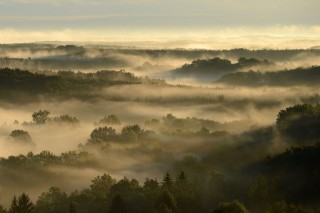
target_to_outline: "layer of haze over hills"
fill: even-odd
[[[317,178],[319,113],[320,96],[318,86],[320,82],[319,50],[315,48],[301,49],[227,49],[223,50],[201,49],[147,49],[140,47],[99,44],[25,43],[25,44],[0,44],[0,148],[1,205],[9,209],[14,194],[20,196],[23,191],[34,203],[34,212],[43,212],[44,206],[52,206],[52,212],[74,208],[79,212],[103,212],[123,205],[145,212],[155,211],[162,212],[164,207],[173,211],[186,211],[184,202],[188,199],[190,212],[207,212],[230,205],[246,208],[253,212],[267,211],[280,205],[284,208],[299,208],[291,203],[300,204],[306,211],[318,208]],[[55,196],[65,197],[56,204],[50,204],[50,199],[59,199]],[[287,184],[295,184],[295,188],[288,188]],[[301,193],[308,193],[308,197],[300,196]],[[180,180],[185,184],[182,189]],[[154,184],[151,191],[149,184]]]

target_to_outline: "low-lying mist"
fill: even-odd
[[[60,174],[66,178],[61,181],[42,180],[44,185],[40,188],[32,188],[39,193],[46,187],[56,185],[70,189],[76,189],[82,184],[86,185],[90,178],[102,172],[111,174],[115,177],[129,176],[142,180],[147,176],[158,177],[170,168],[174,161],[189,155],[199,157],[207,155],[210,150],[220,150],[228,144],[224,136],[201,137],[195,133],[201,130],[201,124],[188,129],[182,122],[191,122],[189,121],[177,120],[177,124],[170,129],[160,126],[152,126],[146,122],[155,119],[160,120],[171,114],[177,118],[187,118],[208,119],[219,123],[214,126],[207,126],[209,132],[225,131],[231,134],[240,134],[245,131],[274,124],[278,112],[285,107],[302,102],[300,98],[313,95],[316,91],[309,88],[263,88],[257,89],[225,87],[212,88],[208,87],[137,85],[128,85],[124,86],[113,86],[100,91],[107,100],[102,100],[93,102],[76,100],[59,102],[53,101],[27,104],[22,106],[5,104],[1,106],[1,136],[1,157],[7,157],[11,155],[26,154],[31,151],[36,154],[44,150],[49,151],[56,155],[73,150],[80,151],[79,144],[86,144],[92,131],[98,126],[94,124],[106,115],[115,114],[121,121],[121,125],[113,126],[119,135],[124,126],[136,124],[140,125],[143,129],[155,131],[155,138],[145,142],[123,143],[113,143],[102,152],[91,148],[89,150],[94,153],[95,164],[85,166],[89,172],[83,176],[81,170],[64,168],[66,166],[50,167],[45,176],[50,176]],[[56,116],[67,114],[75,117],[80,121],[78,125],[60,124],[51,123],[44,125],[28,125],[32,120],[32,114],[41,109],[45,109],[51,112],[50,116]],[[21,129],[29,133],[36,146],[26,148],[7,145],[6,140],[12,130]],[[72,184],[66,179],[72,176],[78,180]],[[9,189],[6,195],[13,194]],[[34,174],[40,176],[45,174]],[[190,135],[193,131],[195,135]]]
[[[138,76],[147,76],[172,80],[177,79],[172,77],[172,71],[179,69],[184,65],[192,63],[195,60],[207,60],[217,58],[228,60],[236,64],[240,57],[259,60],[262,62],[267,60],[269,63],[253,64],[234,71],[248,71],[250,70],[263,72],[274,71],[289,69],[294,69],[298,67],[308,67],[319,64],[319,50],[316,48],[312,49],[282,50],[262,49],[264,50],[237,49],[221,50],[199,49],[145,49],[133,46],[121,46],[97,44],[93,45],[84,44],[80,45],[39,44],[1,45],[0,52],[0,67],[17,68],[37,72],[48,71],[71,70],[86,72],[94,72],[107,69],[112,70],[124,70],[135,73]],[[196,78],[193,76],[179,76],[183,78],[189,78],[204,81],[212,81],[217,79],[212,77],[206,79],[205,74]],[[195,74],[199,71],[194,67]],[[212,66],[212,70],[217,69]],[[223,68],[219,71],[223,72]]]
[[[284,70],[304,66],[318,65],[319,50],[249,50],[243,49],[221,50],[157,50],[90,45],[85,46],[65,45],[24,44],[3,46],[0,50],[0,66],[23,69],[1,69],[0,112],[0,204],[8,208],[14,194],[27,193],[34,201],[53,185],[69,193],[79,190],[74,194],[87,192],[84,188],[90,186],[92,179],[105,173],[120,181],[124,177],[138,180],[141,185],[148,178],[155,178],[160,181],[166,172],[176,175],[184,171],[190,181],[198,187],[204,212],[208,212],[220,202],[238,198],[253,209],[259,209],[254,193],[258,193],[262,200],[274,201],[270,190],[278,190],[277,185],[268,187],[269,182],[279,176],[279,184],[288,177],[278,170],[288,165],[280,159],[290,159],[317,149],[318,136],[317,131],[320,98],[318,85],[307,82],[310,72],[317,72],[319,68]],[[261,81],[268,79],[267,72],[275,79],[284,74],[298,80],[287,83]],[[279,194],[293,202],[300,199],[290,197],[290,190],[279,187]],[[219,73],[221,81],[201,74],[212,71]],[[170,75],[181,71],[188,75]],[[263,194],[266,187],[269,195]]]

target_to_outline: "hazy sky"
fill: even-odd
[[[281,34],[284,28],[293,35],[297,32],[301,33],[302,27],[304,34],[309,35],[316,36],[320,35],[319,25],[320,15],[319,11],[320,5],[320,0],[90,0],[0,0],[0,32],[8,31],[21,32],[21,31],[36,32],[68,30],[87,30],[110,31],[116,30],[153,31],[169,30],[178,31],[195,31],[199,29],[211,31],[217,29],[242,29],[243,32],[247,29],[256,29],[256,34],[268,34],[267,30],[274,28]]]

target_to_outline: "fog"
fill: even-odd
[[[214,172],[226,176],[226,184],[237,188],[229,198],[236,196],[246,201],[254,210],[255,206],[247,196],[247,191],[240,191],[245,187],[250,188],[259,172],[264,175],[265,160],[287,151],[292,146],[300,145],[301,141],[291,138],[293,133],[279,127],[280,111],[293,106],[315,105],[320,103],[320,88],[307,83],[302,85],[294,82],[288,84],[252,86],[248,85],[227,84],[217,80],[226,75],[241,72],[258,71],[262,73],[283,71],[294,72],[296,68],[303,67],[307,70],[312,66],[317,70],[319,51],[306,49],[294,50],[259,50],[233,49],[227,50],[145,49],[129,46],[121,47],[93,44],[70,45],[60,44],[14,44],[0,46],[1,74],[0,109],[0,205],[8,208],[14,194],[27,193],[33,201],[52,186],[56,186],[69,193],[82,190],[89,187],[92,179],[105,173],[119,180],[125,177],[137,179],[142,185],[146,177],[155,178],[161,181],[164,174],[169,171],[173,176],[184,170],[190,179],[200,180],[205,189],[206,180]],[[212,70],[220,72],[216,79],[205,77],[200,73]],[[180,75],[172,74],[187,67],[193,68],[189,73]],[[317,141],[314,131],[308,131],[307,135],[312,142]],[[204,71],[197,64],[210,62]],[[115,72],[97,72],[101,70],[115,70]],[[288,120],[293,122],[296,116],[289,116]],[[301,80],[306,72],[302,69]],[[225,64],[233,69],[224,68]],[[71,72],[58,73],[63,70]],[[203,201],[206,206],[210,202]],[[222,61],[223,66],[218,65]]]
[[[81,45],[68,45],[64,43],[50,44],[33,43],[35,44],[29,44],[1,45],[0,52],[0,67],[4,67],[24,69],[35,72],[51,71],[70,70],[86,72],[94,72],[107,69],[112,70],[125,70],[134,73],[138,76],[147,76],[155,78],[162,78],[177,84],[185,84],[194,85],[193,80],[199,80],[203,83],[215,80],[222,76],[221,74],[208,78],[194,70],[194,75],[179,76],[178,81],[172,71],[180,68],[184,65],[192,63],[195,60],[209,60],[217,57],[221,59],[229,60],[231,63],[236,64],[241,56],[248,59],[254,58],[261,61],[260,63],[249,65],[234,69],[233,71],[248,71],[250,70],[264,72],[298,68],[299,67],[310,67],[319,63],[318,57],[320,54],[315,45],[313,49],[278,50],[280,51],[264,49],[253,50],[247,49],[222,49],[218,50],[208,49],[159,49],[155,48],[145,49],[131,44],[121,46],[102,44],[93,44],[81,43]],[[179,81],[184,77],[186,81]],[[268,63],[263,63],[266,59]]]

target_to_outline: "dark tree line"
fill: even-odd
[[[56,187],[51,187],[48,192],[43,192],[34,203],[30,200],[29,196],[23,193],[18,197],[14,196],[8,211],[0,205],[0,213],[67,213],[139,213],[147,213],[151,212],[158,213],[195,213],[199,212],[222,213],[250,213],[245,205],[237,200],[226,202],[217,202],[211,196],[207,197],[208,201],[212,205],[204,206],[203,190],[200,185],[196,180],[190,180],[183,171],[174,178],[167,172],[160,183],[157,179],[146,179],[142,186],[134,179],[129,179],[125,177],[121,180],[117,181],[110,176],[105,174],[95,177],[88,188],[68,194]],[[258,212],[273,213],[308,213],[301,206],[290,204],[284,201],[279,201],[268,205],[264,208],[260,208]]]
[[[193,61],[189,64],[185,64],[181,67],[174,70],[172,73],[175,76],[180,76],[189,77],[191,76],[205,80],[209,78],[209,79],[213,80],[218,78],[226,74],[231,73],[245,69],[249,69],[256,66],[266,66],[264,67],[275,65],[267,60],[261,61],[257,59],[253,58],[249,58],[249,59],[242,57],[239,58],[237,63],[233,63],[229,60],[217,57],[212,59],[198,59]]]
[[[28,71],[16,69],[2,68],[4,69],[0,69],[0,96],[2,100],[19,101],[34,100],[41,95],[45,95],[51,97],[84,97],[89,96],[90,92],[112,85],[125,84],[139,84],[143,81],[133,75],[133,74],[121,71],[99,71],[95,73],[84,73],[68,71],[59,72],[48,75],[36,73],[32,73]]]
[[[291,70],[286,70],[274,72],[264,72],[266,73],[250,71],[246,72],[239,72],[227,74],[223,76],[216,82],[221,83],[238,86],[246,86],[250,87],[263,86],[317,86],[320,82],[320,66],[314,66],[309,68],[299,68]]]

